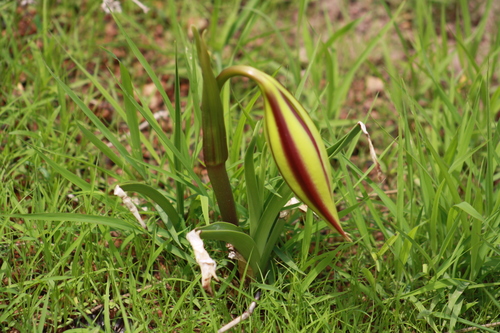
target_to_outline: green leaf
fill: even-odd
[[[334,144],[327,148],[327,153],[330,159],[331,159],[340,152],[340,150],[347,146],[361,131],[361,127],[359,124],[355,124],[357,125],[353,128],[345,135]]]
[[[83,123],[79,122],[78,121],[77,125],[84,136],[102,152],[106,156],[121,169],[125,172],[130,176],[132,176],[130,169],[126,167],[124,160],[114,153],[112,149],[107,146],[103,141],[96,136],[90,131],[85,128]]]
[[[275,246],[273,249],[275,254],[283,261],[283,263],[295,271],[303,275],[306,275],[306,273],[302,271],[288,254],[279,248],[280,247]]]
[[[91,223],[106,226],[112,229],[138,233],[139,234],[150,234],[136,223],[121,219],[110,217],[71,213],[42,213],[38,214],[12,214],[0,215],[1,216],[11,217],[35,220],[55,221],[87,223]],[[193,258],[183,251],[171,244],[169,244],[170,240],[165,240],[155,236],[155,243],[159,246],[163,246],[165,250],[191,263],[195,262]]]
[[[258,223],[258,229],[255,234],[253,238],[256,242],[260,253],[264,253],[265,249],[270,247],[268,243],[269,238],[272,233],[273,226],[278,215],[281,210],[292,196],[292,192],[289,186],[283,181],[282,181],[279,188],[278,193],[280,195],[270,194],[269,193],[270,199],[266,200],[267,203],[260,219]]]
[[[141,176],[145,177],[144,171],[130,155],[127,150],[120,142],[118,138],[109,129],[88,107],[72,90],[69,86],[64,83],[60,78],[53,73],[51,69],[47,65],[47,69],[60,86],[66,93],[78,106],[85,114],[94,124],[101,133],[106,137],[133,168],[139,172]]]
[[[430,282],[424,286],[420,288],[405,294],[404,294],[399,297],[403,299],[409,297],[419,295],[423,293],[431,291],[435,291],[443,288],[454,287],[452,286],[461,287],[468,282],[462,280],[449,278],[445,278],[447,279],[442,279],[434,282]]]
[[[264,249],[261,253],[261,262],[260,266],[267,269],[271,256],[272,251],[276,249],[276,244],[283,231],[286,221],[285,219],[278,219],[274,223],[270,233],[267,238]]]
[[[311,262],[304,265],[304,267],[311,266],[315,262],[321,259],[321,260],[317,265],[312,267],[310,271],[304,279],[301,284],[301,290],[303,293],[307,291],[309,287],[323,270],[328,266],[332,264],[332,262],[339,251],[343,250],[351,245],[348,243],[343,243],[338,247],[334,250],[318,257],[311,259]]]
[[[332,110],[336,113],[332,116],[335,120],[337,118],[341,108],[340,106],[344,101],[355,77],[355,75],[358,70],[372,52],[375,47],[392,26],[405,4],[403,1],[396,11],[394,15],[388,23],[379,31],[377,35],[373,37],[359,57],[356,60],[346,75],[344,75],[342,82],[339,86],[335,87],[336,89],[333,99],[332,104]]]
[[[484,222],[484,219],[482,215],[468,203],[466,202],[462,202],[454,206],[460,209],[472,217],[482,222]]]
[[[184,143],[182,129],[183,129],[181,119],[181,107],[180,84],[180,79],[178,71],[178,65],[177,46],[176,44],[175,53],[175,111],[174,140],[174,144],[177,149],[181,152],[183,152]],[[180,182],[176,181],[176,192],[177,210],[180,215],[184,215],[184,202],[185,186]],[[182,164],[178,157],[179,156],[174,156],[174,166],[177,173],[180,174],[182,173]]]
[[[99,216],[82,214],[70,213],[40,213],[38,214],[16,214],[2,215],[5,216],[27,219],[35,220],[56,221],[61,221],[87,223],[92,223],[107,226],[113,229],[121,230],[126,231],[133,231],[143,233],[143,229],[137,224],[121,219],[104,216]]]
[[[110,199],[107,195],[90,184],[84,180],[80,177],[55,162],[36,148],[33,147],[34,151],[51,167],[57,172],[73,184],[80,188],[84,192],[88,193],[102,202],[112,207],[116,207],[116,202]],[[126,210],[119,205],[117,209],[122,211]]]
[[[207,166],[213,166],[225,163],[228,157],[228,153],[224,115],[219,86],[212,70],[209,54],[206,46],[202,38],[199,34],[197,29],[192,29],[194,35],[203,79],[202,108],[203,149],[205,162]]]
[[[344,36],[362,22],[362,20],[361,19],[357,19],[348,23],[334,32],[331,36],[324,44],[323,48],[325,49],[333,45],[334,42],[338,39]]]
[[[163,236],[171,237],[180,247],[181,245],[178,235],[182,218],[177,213],[170,201],[160,192],[148,185],[136,183],[137,184],[129,184],[121,186],[122,189],[126,191],[133,191],[144,195],[151,199],[154,203],[159,215],[162,220],[166,230],[159,228],[159,233]]]
[[[248,146],[247,150],[245,154],[244,165],[244,171],[246,187],[246,191],[248,204],[248,210],[250,226],[250,235],[254,237],[258,227],[258,223],[262,213],[263,202],[262,198],[259,194],[258,182],[255,174],[254,159],[254,149],[257,138],[257,135],[254,135],[251,141]]]
[[[124,65],[120,61],[120,69],[122,84],[125,93],[124,96],[124,100],[126,115],[127,125],[129,129],[130,133],[130,144],[132,151],[132,156],[139,161],[143,161],[143,156],[141,146],[140,132],[139,127],[139,123],[135,107],[132,101],[134,94],[130,75],[128,71]],[[145,174],[145,172],[142,165],[139,165],[139,166]]]
[[[88,192],[92,192],[93,188],[90,184],[81,178],[58,164],[52,160],[47,156],[36,148],[33,148],[36,153],[49,165],[57,172],[72,183],[77,186],[84,191]],[[94,194],[101,193],[96,191]]]
[[[201,231],[200,237],[203,239],[219,240],[233,245],[237,250],[248,262],[255,274],[259,274],[261,272],[261,268],[259,264],[261,257],[254,240],[240,228],[230,223],[224,222],[216,222],[208,226],[197,229]]]
[[[163,100],[171,116],[175,115],[174,109],[170,100],[163,87],[161,82],[145,58],[142,54],[139,49],[126,32],[123,27],[119,20],[118,21],[115,17],[115,21],[122,35],[126,40],[129,47],[133,53],[155,85]]]
[[[131,184],[119,185],[125,191],[130,191],[137,192],[149,198],[155,202],[167,215],[175,228],[178,229],[180,226],[180,222],[181,218],[177,212],[175,208],[167,198],[161,193],[157,190],[150,186],[145,184],[135,183]]]

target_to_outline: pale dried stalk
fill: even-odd
[[[142,9],[144,13],[146,13],[150,10],[147,6],[143,5],[140,1],[136,0],[132,0],[134,3]]]
[[[237,325],[251,316],[257,305],[257,301],[260,299],[261,293],[259,290],[255,295],[254,299],[255,299],[244,313],[218,330],[218,333],[222,333],[227,331]]]
[[[357,123],[360,125],[362,131],[366,136],[369,144],[369,148],[370,154],[372,160],[375,165],[375,170],[376,168],[377,175],[379,182],[382,182],[384,179],[380,164],[377,157],[376,153],[369,134],[364,123],[360,121],[360,122]]]
[[[142,228],[147,229],[146,225],[142,219],[135,205],[132,201],[132,200],[126,193],[121,187],[117,185],[114,190],[114,195],[118,196],[122,199],[123,203],[135,217],[138,221]]]
[[[469,332],[481,329],[477,327],[469,327],[467,328],[466,328],[454,331],[454,333],[462,333]],[[480,325],[485,328],[489,328],[497,326],[500,326],[500,322],[495,322],[493,323],[486,324],[484,325]],[[447,332],[450,333],[452,332]]]

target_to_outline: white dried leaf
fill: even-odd
[[[381,167],[379,162],[373,145],[369,134],[364,123],[360,121],[360,122],[357,123],[360,125],[362,131],[366,136],[368,140],[369,146],[370,155],[372,160],[375,165],[375,170],[376,168],[377,175],[379,182],[382,182],[384,177],[382,172]]]
[[[211,279],[213,278],[218,282],[218,278],[216,274],[216,263],[209,255],[205,249],[203,241],[200,237],[201,231],[195,229],[188,233],[186,237],[193,249],[196,261],[200,267],[202,276],[202,286],[209,294],[214,295],[211,287]]]
[[[135,216],[142,228],[147,229],[147,227],[140,215],[137,208],[132,200],[126,193],[121,187],[117,185],[114,190],[114,194],[122,199],[123,203],[128,210]]]
[[[285,205],[284,207],[292,206],[297,204],[301,202],[295,197],[292,197]],[[302,204],[297,207],[297,208],[303,212],[306,213],[308,209],[307,205],[303,204]],[[280,218],[286,218],[289,214],[290,210],[285,210],[280,212]]]

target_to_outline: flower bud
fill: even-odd
[[[264,121],[264,128],[267,141],[278,168],[284,179],[298,198],[321,217],[330,223],[347,241],[351,241],[350,237],[345,233],[339,223],[339,219],[333,198],[331,183],[330,167],[326,150],[319,132],[306,111],[294,97],[277,81],[272,77],[254,68],[247,66],[233,66],[223,71],[217,79],[220,88],[228,78],[237,75],[241,75],[252,79],[257,82],[262,92],[265,106]]]

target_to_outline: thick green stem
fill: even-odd
[[[197,30],[193,28],[203,79],[202,111],[203,149],[205,162],[210,180],[220,209],[222,220],[233,224],[237,226],[238,222],[235,203],[227,172],[225,166],[228,156],[226,132],[223,115],[223,108],[217,83],[211,68],[211,61],[205,44],[199,34]]]
[[[234,224],[234,225],[238,226],[238,220],[237,216],[236,209],[234,202],[233,192],[230,184],[228,175],[224,163],[217,165],[207,165],[207,170],[209,178],[210,178],[213,190],[217,199],[221,215],[223,221]]]
[[[235,65],[230,67],[223,70],[216,78],[219,89],[223,89],[222,88],[226,81],[235,76],[242,76],[247,77],[254,80],[259,83],[261,83],[259,80],[259,75],[255,72],[261,72],[250,66],[240,65]]]
[[[174,146],[182,152],[182,134],[181,110],[180,97],[180,81],[178,71],[177,46],[176,44],[175,51],[175,117]],[[185,185],[180,181],[176,181],[176,193],[177,211],[180,216],[184,216],[184,203]],[[179,158],[175,156],[174,161],[174,165],[175,169],[178,174],[182,174],[182,164]]]

